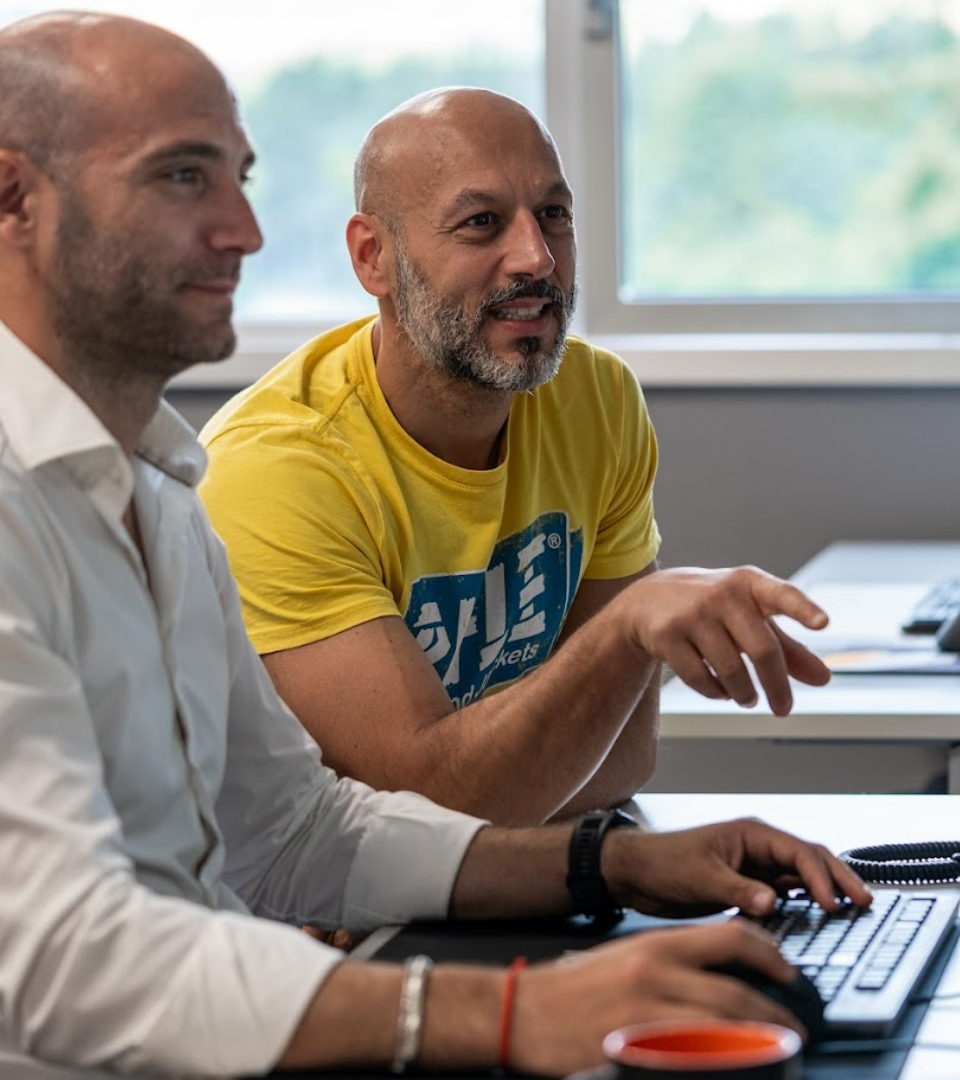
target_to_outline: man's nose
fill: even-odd
[[[555,260],[542,232],[539,221],[534,214],[525,211],[516,215],[506,233],[506,250],[504,260],[504,269],[510,277],[528,277],[538,280],[547,276],[554,270]]]
[[[212,247],[219,250],[238,250],[245,254],[253,254],[263,246],[263,237],[251,204],[240,187],[235,187],[225,193],[217,209],[217,217],[209,232],[208,240]]]

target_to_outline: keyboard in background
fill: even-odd
[[[756,921],[776,938],[785,957],[813,980],[825,1002],[825,1023],[830,1034],[889,1035],[902,1015],[923,976],[945,942],[956,917],[960,897],[955,890],[902,890],[877,888],[871,908],[861,909],[850,905],[830,914],[799,890],[784,898],[769,917]]]
[[[905,622],[901,624],[902,632],[909,634],[935,634],[944,622],[954,619],[960,611],[960,577],[942,579],[934,585],[919,599]]]

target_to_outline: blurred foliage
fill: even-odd
[[[816,26],[782,15],[741,23],[721,23],[701,15],[682,40],[647,43],[624,60],[622,173],[625,294],[634,296],[851,295],[956,291],[960,285],[960,40],[942,22],[894,16],[858,38],[844,37],[829,20]]]
[[[256,92],[247,96],[244,114],[258,157],[250,192],[266,238],[265,249],[246,266],[241,301],[246,316],[268,313],[292,318],[347,315],[373,310],[374,303],[359,290],[346,252],[344,230],[353,209],[353,162],[364,136],[377,120],[408,98],[426,90],[449,85],[477,85],[520,98],[540,116],[543,111],[542,77],[535,65],[510,64],[502,56],[468,55],[451,55],[447,60],[408,59],[378,70],[346,57],[337,63],[315,58],[280,69]]]

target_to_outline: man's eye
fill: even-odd
[[[469,227],[484,228],[491,226],[495,223],[495,215],[490,212],[482,212],[472,216],[466,220],[464,224]]]
[[[553,221],[568,221],[572,220],[572,214],[569,209],[561,205],[555,205],[544,208],[541,212],[543,217]]]
[[[202,170],[195,166],[184,166],[170,171],[167,175],[170,180],[175,183],[181,185],[198,185],[204,183],[204,175]]]

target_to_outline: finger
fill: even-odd
[[[663,931],[658,944],[668,951],[670,959],[685,966],[714,969],[736,963],[752,968],[777,981],[788,981],[793,977],[794,969],[782,955],[772,937],[765,930],[743,919],[729,919],[724,922],[697,927]]]
[[[793,619],[809,629],[817,630],[825,628],[829,622],[829,615],[794,585],[758,570],[754,579],[753,595],[764,616],[783,615]]]
[[[650,1020],[665,1019],[672,1022],[682,1020],[692,1021],[713,1019],[736,1020],[750,1020],[790,1027],[806,1041],[809,1035],[793,1013],[752,987],[743,980],[716,972],[678,969],[667,970],[658,982],[658,1000],[648,1006],[645,1018]]]
[[[744,980],[720,971],[704,970],[676,965],[661,965],[662,976],[658,979],[656,1008],[647,1012],[651,1019],[654,1011],[663,1012],[671,1021],[682,1018],[703,1018],[759,1021],[789,1026],[806,1039],[807,1033],[794,1014]],[[787,981],[794,976],[794,969],[785,964],[786,976],[781,981]],[[744,964],[739,959],[730,962]]]
[[[728,697],[744,707],[752,707],[757,704],[758,696],[751,676],[744,662],[740,648],[726,626],[715,621],[699,627],[692,641]],[[727,620],[736,621],[731,613]]]
[[[797,1032],[805,1042],[810,1038],[806,1028],[794,1013],[765,994],[754,988],[741,979],[721,974],[708,976],[712,985],[718,982],[722,984],[722,1017],[739,1020],[744,1019],[776,1024],[789,1027]]]
[[[689,642],[679,644],[664,655],[664,659],[674,673],[684,682],[697,692],[708,698],[716,700],[727,700],[729,695],[711,670],[705,663],[700,653]]]
[[[720,864],[711,877],[711,886],[714,891],[718,905],[738,908],[745,913],[752,916],[761,916],[770,913],[777,903],[778,895],[773,886],[766,882],[725,864]]]
[[[752,603],[739,601],[729,606],[726,621],[726,625],[735,649],[749,658],[772,711],[777,715],[786,715],[792,707],[793,699],[785,658],[780,639],[771,624]]]
[[[780,641],[769,622],[763,620],[734,627],[735,636],[744,653],[750,660],[770,708],[775,715],[782,716],[789,714],[793,705],[793,695],[784,654]]]
[[[835,910],[838,905],[838,898],[846,897],[859,906],[869,906],[873,896],[868,887],[855,872],[822,845],[803,841],[785,832],[767,828],[771,846],[768,857],[778,865],[787,869],[792,867],[804,887],[820,906],[828,910]]]
[[[787,874],[794,872],[811,895],[825,910],[836,910],[838,897],[847,897],[860,906],[868,906],[873,895],[855,872],[820,844],[809,843],[781,830],[753,821],[745,821],[741,823],[745,860],[765,866],[768,873],[775,867]],[[750,915],[761,915],[768,913],[775,901],[758,889],[754,897],[739,906]]]
[[[852,869],[819,844],[807,845],[797,858],[797,869],[806,889],[822,908],[829,911],[838,908],[838,898],[846,897],[859,906],[868,906],[872,900],[872,894],[867,886]]]
[[[775,623],[770,623],[779,641],[789,674],[799,681],[809,685],[820,686],[829,682],[831,678],[831,671],[821,659],[787,633]]]
[[[863,907],[869,907],[873,900],[873,894],[868,884],[851,867],[831,853],[830,856],[833,874],[838,886],[838,895],[845,896],[858,906]]]

